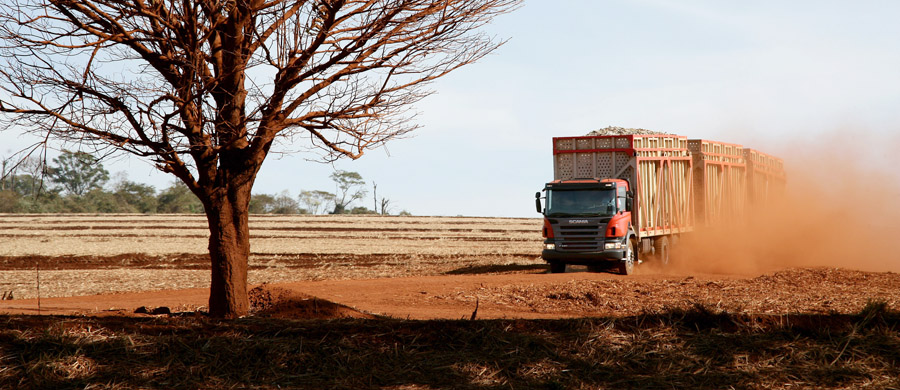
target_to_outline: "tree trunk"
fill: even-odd
[[[250,186],[235,189],[230,186],[226,188],[221,188],[211,195],[205,205],[210,231],[209,250],[211,262],[211,279],[209,305],[209,312],[212,317],[221,318],[237,318],[249,314],[249,300],[247,288],[247,278],[248,262],[250,251],[248,214]]]

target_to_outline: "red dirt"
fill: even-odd
[[[900,274],[889,272],[878,273],[828,268],[786,270],[755,277],[749,276],[697,274],[690,276],[643,272],[629,277],[605,273],[572,272],[564,274],[542,274],[528,273],[489,275],[455,275],[359,280],[308,281],[265,285],[254,290],[253,299],[255,315],[285,318],[320,318],[384,316],[415,319],[454,319],[471,318],[477,304],[476,318],[564,318],[590,316],[623,316],[697,305],[732,312],[780,314],[793,313],[855,313],[871,301],[883,301],[894,309],[900,308]],[[142,306],[153,308],[165,306],[176,312],[204,310],[208,297],[207,289],[164,291],[46,299],[41,300],[41,314],[133,315],[135,309]],[[0,313],[19,314],[37,314],[37,299],[0,301]]]
[[[254,316],[278,318],[328,319],[335,318],[375,318],[375,316],[349,307],[322,299],[290,289],[265,284],[251,289],[248,293]]]

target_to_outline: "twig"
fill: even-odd
[[[848,335],[847,340],[843,347],[839,353],[835,358],[829,365],[830,366],[834,366],[838,361],[844,353],[853,339],[857,331],[858,325],[854,325],[854,326],[851,330],[850,334]]]
[[[39,268],[40,259],[36,259],[36,271],[37,293],[37,297],[38,315],[42,314],[41,313],[41,304],[40,283],[40,266]]]

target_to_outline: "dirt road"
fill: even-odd
[[[712,240],[717,250],[692,247],[691,258],[662,270],[649,261],[637,267],[635,275],[627,277],[609,273],[588,273],[579,268],[564,274],[547,274],[547,264],[540,259],[540,219],[428,217],[322,216],[254,216],[249,278],[252,285],[268,282],[257,294],[256,314],[289,317],[358,316],[373,315],[418,319],[444,318],[449,319],[471,318],[477,304],[476,318],[556,318],[590,316],[619,316],[698,306],[738,313],[855,313],[870,301],[883,301],[893,308],[900,308],[900,273],[866,272],[837,268],[809,268],[811,264],[880,271],[899,270],[891,251],[869,258],[880,267],[865,267],[859,256],[843,258],[839,264],[834,257],[769,256],[770,249],[792,246],[728,247],[725,240]],[[0,292],[24,299],[0,302],[0,313],[38,313],[37,293],[42,294],[42,314],[129,314],[139,307],[167,307],[176,312],[204,310],[208,297],[209,263],[206,251],[208,232],[202,215],[0,215]]]
[[[787,269],[759,276],[721,275],[677,275],[657,273],[645,273],[628,277],[606,273],[571,272],[562,275],[531,272],[483,275],[454,275],[348,280],[307,281],[263,285],[262,290],[278,292],[280,303],[290,303],[290,307],[305,306],[324,307],[331,302],[347,307],[334,316],[352,316],[359,312],[380,316],[416,319],[454,319],[471,318],[477,304],[476,318],[561,318],[591,316],[622,316],[702,305],[710,309],[741,313],[781,314],[786,313],[855,313],[871,301],[883,301],[893,308],[900,308],[900,274],[888,272],[878,273],[828,268]],[[90,315],[131,314],[140,306],[151,308],[165,306],[175,311],[203,310],[208,296],[206,288],[42,299],[41,314],[85,314]],[[0,301],[0,313],[37,313],[37,299]],[[287,317],[303,316],[295,310],[278,311],[277,307],[264,315]]]

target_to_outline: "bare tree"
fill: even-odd
[[[377,215],[378,211],[378,207],[377,188],[377,184],[374,180],[372,183],[373,187],[373,192],[374,208],[373,210]]]
[[[359,173],[341,170],[337,170],[329,176],[335,182],[336,190],[334,198],[332,200],[334,207],[332,214],[342,214],[349,211],[347,207],[354,201],[362,199],[368,193],[364,187],[365,182]]]
[[[285,145],[308,139],[300,148],[320,150],[320,158],[329,161],[342,157],[359,158],[364,152],[416,129],[411,105],[431,93],[425,87],[430,82],[487,54],[503,43],[476,31],[495,17],[516,7],[519,0],[11,0],[0,3],[0,57],[0,112],[5,112],[4,128],[32,132],[43,138],[76,143],[101,155],[122,151],[151,160],[159,169],[177,176],[203,204],[210,228],[209,248],[212,266],[209,312],[215,317],[236,317],[248,313],[247,264],[249,253],[248,203],[257,172],[277,141]]]
[[[390,207],[389,209],[390,200],[386,198],[382,197],[380,203],[381,207],[381,211],[380,214],[383,215],[389,215],[390,213]]]
[[[21,154],[3,159],[2,164],[2,175],[0,175],[0,191],[9,190],[17,192],[23,196],[30,196],[37,197],[39,193],[43,190],[43,184],[44,174],[48,170],[43,161],[35,157]]]
[[[0,191],[3,191],[7,189],[7,176],[15,176],[15,171],[14,167],[10,163],[10,158],[2,158],[2,171],[0,171]],[[6,169],[9,165],[9,170]]]
[[[373,211],[377,214],[384,215],[389,215],[388,207],[389,203],[390,205],[390,200],[386,198],[382,197],[379,202],[377,194],[377,183],[373,181],[372,183],[373,187],[373,193],[374,207]],[[380,205],[380,213],[379,210],[379,203]]]

